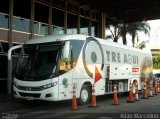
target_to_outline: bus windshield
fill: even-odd
[[[35,44],[28,44],[24,45],[22,49],[21,50],[18,61],[17,66],[15,71],[15,75],[18,79],[25,80],[42,80],[50,77],[54,74],[56,73],[58,61],[58,55],[60,50],[59,50],[62,45],[62,42],[55,42],[51,43]]]
[[[18,60],[15,72],[15,77],[20,80],[35,81],[43,80],[55,77],[56,76],[60,75],[67,72],[71,70],[75,67],[84,42],[85,41],[77,40],[67,40],[65,41],[59,41],[47,43],[35,44],[26,44],[22,47]]]

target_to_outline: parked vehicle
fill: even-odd
[[[80,104],[85,104],[89,103],[91,96],[92,92],[92,86],[94,83],[95,89],[96,96],[113,93],[113,83],[117,82],[118,88],[118,92],[128,92],[130,81],[135,88],[134,82],[138,81],[138,89],[141,90],[143,82],[152,79],[152,56],[150,51],[141,50],[136,48],[126,46],[98,38],[84,35],[62,35],[56,36],[54,35],[52,36],[29,40],[22,46],[17,65],[15,72],[13,89],[14,91],[14,96],[17,98],[32,99],[36,99],[52,101],[56,101],[72,99],[73,85],[74,83],[76,86],[76,96],[79,100]]]
[[[154,76],[152,77],[153,81],[153,87],[155,84],[155,80],[159,79],[157,80],[160,81],[160,73],[156,73],[152,75]]]

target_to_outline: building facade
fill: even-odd
[[[86,5],[80,5],[77,1],[73,0],[1,0],[0,3],[0,70],[1,68],[0,75],[0,92],[6,92],[7,82],[7,53],[9,48],[15,45],[22,44],[26,41],[33,38],[47,36],[45,35],[68,34],[84,34],[104,38],[105,36],[105,30],[106,20],[105,13],[97,10],[93,10],[93,9]],[[18,50],[13,53],[13,68],[15,67]]]

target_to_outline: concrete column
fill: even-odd
[[[67,2],[68,4],[67,0],[65,0],[65,5],[66,7],[64,13],[64,34],[67,34]]]
[[[48,34],[51,35],[52,33],[52,0],[50,0],[49,11],[49,28],[48,31],[49,29]]]
[[[103,12],[101,12],[99,16],[99,37],[104,39],[105,38],[106,24],[106,14]]]
[[[30,31],[31,35],[30,33],[30,39],[34,38],[34,23],[35,9],[35,0],[31,0],[31,11],[30,15],[31,13],[30,17],[30,21],[31,19],[30,24]]]
[[[77,15],[78,19],[77,17],[77,34],[80,34],[80,8],[79,11]]]
[[[10,0],[9,3],[9,29],[8,38],[9,48],[11,48],[13,44],[12,45],[13,36],[12,32],[13,30],[13,26],[12,28],[13,24],[13,10],[14,0]]]
[[[9,47],[10,49],[13,45],[12,40],[13,42],[13,36],[12,31],[13,33],[13,26],[12,28],[13,24],[13,10],[14,0],[10,0],[9,3],[9,26],[8,39]],[[12,75],[11,77],[12,71],[12,61],[10,60],[8,60],[8,72],[7,77],[8,75],[7,82],[7,90],[8,94],[11,94],[12,90]],[[12,58],[12,55],[11,56]]]
[[[105,39],[106,26],[106,13],[103,13],[103,19],[102,32],[103,30],[102,34],[102,38]]]
[[[91,20],[91,15],[90,15],[90,18],[89,18],[89,28],[88,28],[88,34],[91,35],[91,33],[92,31],[91,31],[91,27],[92,27],[92,20]],[[91,13],[90,13],[91,14]]]

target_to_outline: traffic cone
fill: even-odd
[[[138,101],[139,101],[138,90],[138,83],[136,79],[135,83],[136,87],[135,96],[135,100]]]
[[[158,78],[156,81],[156,93],[158,96]]]
[[[150,80],[149,83],[149,97],[153,97],[152,88],[152,80]]]
[[[72,105],[72,109],[75,110],[77,109],[77,102],[76,97],[76,93],[75,82],[73,85],[73,92]]]
[[[95,88],[94,83],[92,86],[92,92],[91,105],[90,107],[97,107],[96,101]]]
[[[146,81],[144,81],[144,85],[143,94],[143,99],[148,99],[147,94],[147,92]]]
[[[114,84],[114,99],[113,103],[114,101],[113,105],[120,105],[118,103],[117,90],[117,86],[118,85]]]
[[[134,103],[133,99],[133,95],[132,88],[131,79],[130,82],[130,87],[129,96],[129,100],[126,102],[130,103]]]
[[[160,85],[158,78],[157,80],[157,87],[158,93],[160,93],[160,89],[159,85]]]
[[[160,92],[160,80],[159,82],[159,86],[158,84],[159,90],[159,94]]]
[[[155,89],[154,87],[155,91],[154,95],[158,95],[157,82],[157,80],[155,80]]]

